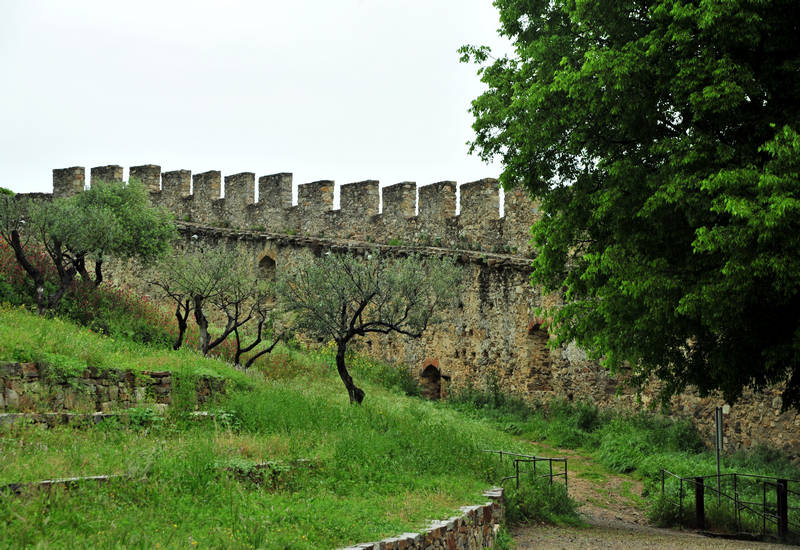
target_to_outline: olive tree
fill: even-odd
[[[329,253],[301,263],[295,267],[285,270],[278,282],[278,298],[283,308],[294,315],[294,325],[301,333],[335,341],[337,371],[347,390],[351,404],[361,404],[365,392],[356,386],[347,368],[345,360],[347,346],[355,337],[373,333],[387,334],[396,333],[418,339],[430,325],[440,320],[438,313],[455,299],[461,275],[451,259],[413,256],[397,257],[375,254],[360,257],[351,255]]]
[[[265,330],[271,328],[271,317],[273,289],[270,283],[258,277],[251,258],[242,253],[218,247],[177,252],[164,260],[150,273],[149,282],[160,289],[164,297],[175,303],[179,333],[173,348],[177,350],[181,347],[188,325],[188,318],[192,312],[200,333],[199,349],[205,355],[228,339],[233,333],[236,343],[235,364],[240,365],[244,354],[252,352],[264,340]],[[223,328],[214,336],[209,320],[210,310],[214,310],[225,319]],[[272,351],[278,340],[249,357],[244,367],[249,368],[257,358]],[[251,342],[245,344],[243,329],[248,323],[255,324],[255,333]]]
[[[70,197],[36,201],[0,193],[0,236],[13,250],[16,260],[33,283],[35,300],[39,314],[56,307],[77,276],[97,286],[103,282],[103,262],[110,257],[125,258],[136,257],[145,262],[155,259],[167,250],[176,233],[171,215],[165,210],[151,206],[146,190],[139,182],[97,182],[88,190]],[[51,280],[47,268],[35,260],[35,249],[43,250],[56,272],[55,282]],[[93,275],[88,272],[93,263]]]

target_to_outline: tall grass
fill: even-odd
[[[0,483],[73,475],[116,473],[133,476],[101,486],[81,486],[73,491],[0,500],[0,531],[19,546],[74,547],[152,547],[205,546],[233,548],[332,548],[421,528],[427,520],[451,516],[460,505],[480,502],[490,458],[479,450],[493,446],[525,451],[525,445],[481,422],[428,402],[405,397],[370,382],[364,384],[370,398],[360,407],[352,407],[331,370],[310,364],[302,377],[259,381],[253,391],[235,392],[221,405],[226,415],[200,422],[180,417],[147,427],[100,425],[84,430],[61,428],[49,431],[26,426],[0,431],[0,448],[5,460],[0,466]],[[241,480],[227,473],[226,466],[242,467],[270,460],[281,465],[280,482],[261,484]]]

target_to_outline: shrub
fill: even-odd
[[[519,489],[510,489],[506,491],[506,518],[509,524],[540,523],[577,525],[581,523],[577,513],[577,503],[569,497],[565,486],[560,483],[550,483],[548,479],[537,479],[535,480],[522,482]]]

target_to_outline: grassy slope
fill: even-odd
[[[85,429],[65,428],[46,430],[29,426],[0,429],[0,484],[62,476],[118,473],[131,475],[139,481],[121,480],[101,486],[87,484],[71,491],[0,499],[0,547],[122,547],[329,548],[382,537],[421,527],[430,519],[450,516],[460,505],[480,502],[491,457],[480,452],[483,448],[527,449],[524,445],[480,420],[364,382],[367,398],[362,407],[351,407],[328,357],[284,349],[268,359],[262,376],[244,376],[221,362],[200,357],[190,352],[172,352],[104,337],[58,320],[44,320],[24,312],[0,308],[0,360],[50,359],[78,366],[180,370],[193,370],[234,378],[230,396],[216,406],[225,411],[218,422],[192,422],[177,414],[145,428],[105,424]],[[310,466],[284,470],[273,483],[262,485],[237,481],[219,467],[275,460],[287,465],[295,458],[311,459]]]
[[[242,388],[252,387],[252,380],[221,361],[203,358],[191,349],[182,349],[176,352],[167,348],[138,343],[122,338],[104,337],[87,328],[56,318],[45,318],[33,315],[23,308],[0,306],[0,361],[39,362],[47,363],[65,376],[78,375],[88,366],[100,369],[130,369],[136,371],[177,371],[188,370],[198,375],[223,376]]]

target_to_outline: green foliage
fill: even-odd
[[[14,196],[14,192],[11,190],[4,187],[0,187],[0,195]]]
[[[19,273],[27,277],[31,295],[40,314],[55,308],[78,277],[86,284],[98,285],[103,281],[102,265],[110,257],[121,259],[136,257],[144,262],[151,261],[165,252],[176,235],[171,216],[166,210],[152,207],[146,189],[136,181],[129,184],[96,182],[90,190],[69,197],[50,200],[32,200],[0,195],[0,241],[14,253],[9,255],[19,267]],[[92,261],[94,274],[89,272]]]
[[[64,202],[70,215],[78,216],[68,221],[68,225],[61,230],[63,239],[82,239],[87,241],[83,248],[100,257],[107,255],[124,258],[136,257],[146,262],[156,259],[168,251],[172,242],[177,236],[172,216],[167,210],[151,206],[148,191],[139,181],[131,180],[128,184],[111,182],[93,182],[91,187],[84,192],[75,194]]]
[[[786,380],[783,406],[800,405],[800,189],[797,184],[800,164],[800,44],[796,39],[800,3],[788,0],[677,3],[670,0],[655,0],[645,3],[495,0],[501,16],[501,34],[513,41],[514,55],[490,61],[487,47],[463,47],[462,58],[483,64],[478,73],[489,89],[471,103],[476,135],[471,149],[485,159],[501,157],[504,169],[500,179],[505,188],[522,185],[541,202],[542,218],[532,231],[539,253],[534,262],[533,281],[549,290],[564,291],[566,305],[551,311],[559,343],[575,341],[611,369],[633,364],[636,382],[645,382],[653,373],[664,381],[664,399],[692,384],[705,393],[719,388],[728,402],[736,401],[747,384],[758,387]]]
[[[456,298],[460,281],[460,270],[456,267],[453,259],[415,256],[394,257],[374,252],[363,257],[341,254],[327,254],[303,261],[282,273],[277,286],[277,294],[281,308],[291,316],[294,329],[308,336],[336,343],[336,367],[349,395],[351,403],[361,403],[365,392],[356,386],[346,366],[346,348],[353,338],[365,336],[369,333],[385,334],[397,333],[414,338],[419,338],[428,326],[441,320],[440,313]]]
[[[511,535],[505,526],[501,526],[496,536],[494,548],[497,550],[513,550],[517,547]]]
[[[281,305],[295,316],[296,328],[306,334],[336,341],[369,332],[397,331],[412,336],[418,336],[430,323],[439,320],[439,311],[455,297],[458,289],[459,273],[451,258],[427,258],[412,256],[394,258],[376,253],[360,258],[351,255],[327,254],[286,270],[278,284],[278,294]],[[349,326],[352,319],[356,321],[354,327]]]
[[[624,418],[613,419],[601,429],[597,454],[599,461],[613,471],[626,473],[636,470],[657,449],[659,453],[683,453],[696,454],[704,449],[703,441],[689,420],[674,421],[645,414]]]
[[[577,513],[577,503],[568,496],[564,483],[557,482],[550,483],[548,479],[539,478],[534,480],[521,480],[519,489],[511,488],[506,490],[506,521],[512,525],[531,523],[542,523],[562,525],[580,525],[581,522]]]

